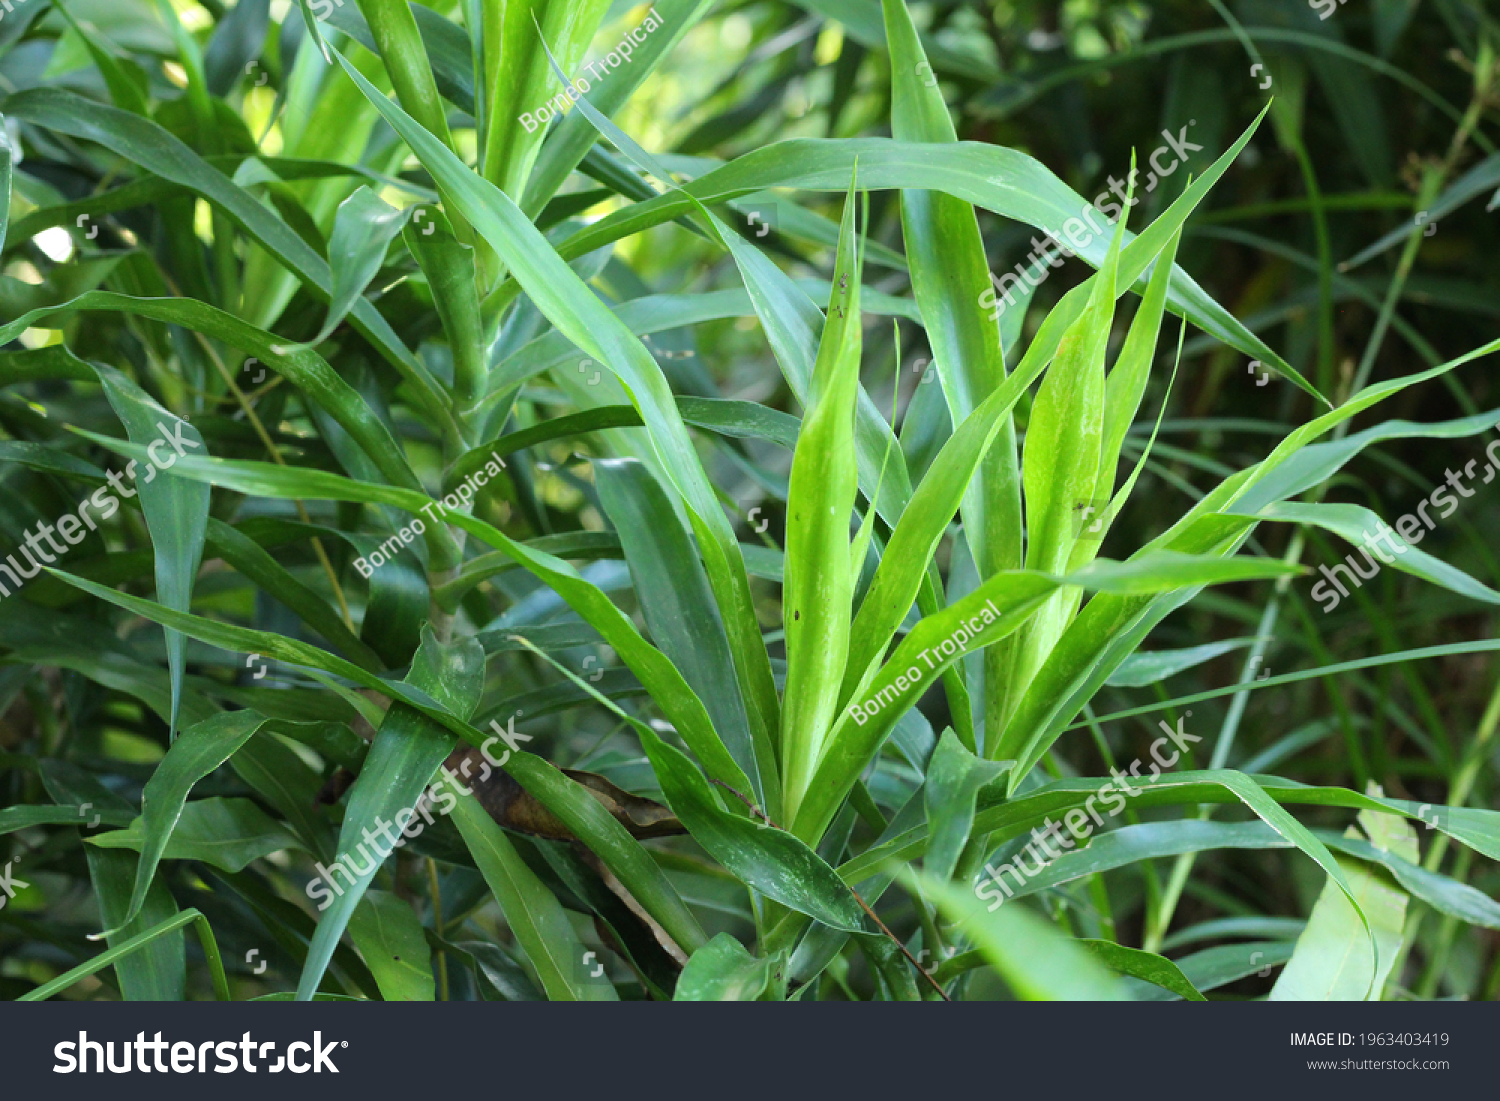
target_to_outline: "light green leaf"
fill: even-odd
[[[1371,510],[1355,504],[1318,502],[1291,502],[1281,501],[1263,508],[1256,514],[1257,518],[1312,525],[1334,533],[1351,544],[1358,556],[1362,546],[1375,567],[1382,563],[1472,599],[1491,604],[1500,603],[1500,594],[1459,569],[1422,551],[1415,546],[1427,533],[1416,516],[1406,516],[1401,520],[1413,520],[1407,527],[1415,533],[1412,540],[1405,539]],[[1313,588],[1328,588],[1324,581]]]
[[[906,870],[899,877],[907,888],[928,898],[971,939],[1020,1000],[1126,1000],[1123,986],[1091,953],[1044,918],[1020,906],[1008,906],[990,913],[965,886],[948,883]]]
[[[431,954],[422,925],[409,903],[386,891],[370,890],[361,900],[349,922],[350,935],[373,975],[385,1001],[434,1001],[435,983],[432,971]]]
[[[675,1001],[755,1001],[764,993],[777,967],[775,959],[753,957],[737,940],[727,933],[720,933],[691,957],[678,980],[674,996]]]
[[[1206,496],[1176,524],[1141,551],[1141,555],[1164,548],[1191,553],[1232,554],[1249,534],[1242,519],[1212,515],[1218,510],[1234,508],[1251,513],[1320,482],[1371,442],[1382,438],[1379,425],[1342,441],[1308,448],[1313,440],[1382,400],[1409,387],[1437,377],[1500,348],[1500,339],[1426,371],[1366,387],[1344,404],[1294,431],[1260,464],[1228,478]],[[1195,595],[1191,588],[1154,597],[1105,594],[1092,600],[1075,618],[1037,674],[1007,728],[1006,744],[1024,749],[1010,783],[1014,789],[1109,676],[1138,647],[1152,627]],[[1469,418],[1469,423],[1451,430],[1457,433],[1481,430],[1480,418]],[[1322,450],[1316,461],[1307,461],[1307,453]],[[1403,423],[1398,435],[1415,429]]]
[[[909,260],[913,289],[953,423],[961,425],[1004,380],[1005,370],[999,327],[978,304],[990,288],[991,277],[975,213],[971,204],[942,192],[904,190],[901,197],[903,237]],[[1001,418],[998,433],[990,447],[989,461],[981,464],[963,498],[964,532],[981,581],[1002,570],[1019,568],[1023,565],[1021,487],[1014,427],[1008,414]],[[899,141],[953,143],[958,140],[940,87],[923,76],[933,73],[904,0],[881,0],[892,63],[892,135]],[[1014,640],[1008,640],[985,653],[986,729],[998,729],[1010,707]]]
[[[1408,898],[1405,893],[1387,880],[1383,873],[1363,864],[1343,860],[1338,862],[1350,887],[1330,881],[1319,898],[1291,958],[1270,993],[1270,1000],[1378,1000],[1401,949]],[[1415,863],[1418,855],[1416,836],[1409,825],[1397,816],[1362,811],[1359,819],[1377,846],[1393,851],[1409,863]],[[1361,942],[1372,936],[1378,955],[1374,959]],[[1351,827],[1345,835],[1358,839],[1359,833]]]
[[[854,425],[862,342],[860,303],[861,262],[858,251],[855,182],[846,196],[834,277],[834,297],[825,321],[791,469],[787,508],[785,574],[781,607],[787,654],[787,676],[781,710],[781,751],[785,774],[784,813],[793,821],[821,756],[836,713],[849,645],[856,568],[850,558],[850,525],[857,496],[858,476],[854,453]]]

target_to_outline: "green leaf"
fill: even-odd
[[[1009,570],[990,579],[972,593],[938,613],[921,619],[842,711],[792,830],[800,837],[813,840],[820,838],[863,769],[867,766],[900,716],[909,709],[937,676],[971,649],[986,646],[1015,632],[1057,588],[1057,581],[1043,574]]]
[[[53,6],[62,12],[72,29],[84,42],[102,77],[115,106],[139,115],[149,115],[148,88],[145,72],[131,60],[116,58],[114,47],[89,24],[79,22],[60,0],[53,0]]]
[[[1331,478],[1356,456],[1375,443],[1404,439],[1447,440],[1464,438],[1490,431],[1500,419],[1500,409],[1444,422],[1424,423],[1393,418],[1339,439],[1313,444],[1310,436],[1300,439],[1299,446],[1287,453],[1277,455],[1278,461],[1267,470],[1258,471],[1253,483],[1245,488],[1234,504],[1241,512],[1253,512],[1270,504],[1288,499],[1321,484]],[[1358,400],[1374,391],[1376,401],[1405,388],[1406,380],[1399,379],[1368,388],[1355,397],[1359,405],[1352,412],[1362,411],[1369,403]],[[1413,382],[1425,381],[1474,358],[1500,349],[1499,341],[1423,374]]]
[[[1163,250],[1156,263],[1146,290],[1118,358],[1107,379],[1098,481],[1091,496],[1095,501],[1108,500],[1113,496],[1120,454],[1125,437],[1136,417],[1150,376],[1150,368],[1155,359],[1162,318],[1165,311],[1169,281],[1181,236],[1180,228]]]
[[[143,949],[165,944],[170,948],[175,932],[188,924],[194,924],[211,970],[216,997],[222,1001],[229,1000],[228,986],[218,948],[207,920],[197,909],[189,908],[112,946],[107,950],[49,982],[21,996],[17,1001],[44,1001],[61,992],[80,980],[112,964],[118,964]]]
[[[156,854],[157,859],[183,859],[200,861],[230,872],[239,872],[255,860],[291,848],[302,848],[302,843],[251,800],[215,797],[189,803],[183,809],[164,848]],[[147,845],[146,826],[138,819],[127,828],[87,838],[89,843],[102,848],[116,848],[142,851]]]
[[[480,980],[481,995],[486,1000],[525,1001],[539,1001],[544,999],[535,988],[526,971],[500,946],[485,942],[459,942],[451,947],[468,955]]]
[[[1203,995],[1196,990],[1176,964],[1160,955],[1121,945],[1111,941],[1085,939],[1078,941],[1110,970],[1142,980],[1178,995],[1189,1001],[1206,1001]]]
[[[254,734],[265,726],[268,720],[252,711],[239,711],[221,714],[187,728],[171,746],[142,792],[142,811],[139,834],[143,840],[135,883],[123,918],[104,935],[113,935],[135,918],[140,911],[162,855],[183,812],[186,801],[194,785],[224,764]]]
[[[408,0],[358,0],[360,12],[365,16],[383,62],[404,108],[434,135],[451,147],[452,137],[448,126],[446,106],[442,103],[417,23]]]
[[[929,876],[945,881],[951,879],[964,846],[968,841],[974,817],[976,798],[979,790],[1005,771],[1008,765],[978,758],[960,743],[950,728],[944,731],[929,763],[923,791],[929,831],[929,842],[923,865],[924,872]]]
[[[403,238],[426,278],[453,355],[455,396],[461,420],[478,406],[486,391],[488,368],[486,357],[484,327],[477,285],[477,264],[474,248],[457,241],[442,215],[432,210],[424,210],[406,229]]]
[[[907,189],[901,195],[903,236],[916,298],[953,424],[962,424],[1003,381],[1006,371],[998,326],[978,305],[991,283],[984,245],[972,205],[942,192]],[[1019,568],[1023,565],[1021,490],[1014,425],[1006,414],[990,447],[989,461],[980,465],[963,499],[964,532],[982,581],[1002,570]],[[933,72],[904,0],[881,0],[892,65],[892,136],[900,142],[955,143],[958,139],[939,85],[923,77]],[[1006,698],[1012,682],[1012,642],[985,652],[987,729],[997,729],[1010,706]]]
[[[482,28],[471,28],[471,32],[482,33],[484,131],[480,138],[484,177],[519,202],[546,132],[546,119],[536,120],[540,108],[559,94],[560,87],[550,69],[542,47],[549,46],[559,53],[564,70],[573,71],[599,27],[608,5],[606,0],[530,0],[502,5],[480,5]],[[578,91],[588,90],[580,83]]]
[[[1150,550],[1123,562],[1100,558],[1060,580],[1094,591],[1116,594],[1144,594],[1247,580],[1294,576],[1304,572],[1303,567],[1282,560],[1244,555],[1227,557],[1162,550]]]
[[[643,464],[629,460],[609,460],[595,463],[595,480],[604,509],[618,532],[645,622],[655,643],[680,671],[704,704],[727,751],[742,771],[758,802],[767,803],[767,786],[774,792],[777,782],[774,747],[754,745],[729,646],[697,548],[658,483]]]
[[[9,222],[12,186],[12,154],[8,135],[0,143],[0,254],[3,254]],[[5,117],[0,114],[0,132],[5,132]]]
[[[1329,881],[1318,900],[1292,956],[1269,995],[1270,1000],[1324,1001],[1333,1000],[1378,1000],[1401,950],[1408,897],[1381,873],[1364,864],[1339,861],[1349,887]],[[1361,811],[1360,822],[1377,846],[1392,851],[1411,864],[1418,858],[1417,838],[1410,826],[1397,816]],[[1379,955],[1372,958],[1359,942],[1370,936]],[[1345,836],[1359,838],[1359,832],[1351,827]]]
[[[1034,571],[1008,571],[997,575],[946,610],[918,621],[888,659],[851,699],[839,720],[794,831],[806,839],[820,836],[861,771],[867,766],[897,719],[920,698],[935,676],[968,653],[991,645],[1019,629],[1064,583],[1107,592],[1155,592],[1257,577],[1282,576],[1298,569],[1279,560],[1242,557],[1226,559],[1156,551],[1125,563],[1098,560],[1079,572],[1059,579]]]
[[[1105,412],[1105,358],[1113,323],[1120,249],[1127,220],[1122,215],[1084,312],[1068,327],[1034,401],[1027,428],[1021,466],[1026,504],[1026,566],[1051,573],[1063,573],[1072,560],[1074,547],[1085,530],[1086,513],[1099,481]],[[1049,600],[1028,625],[1019,645],[1014,690],[1021,693],[1060,635],[1076,604],[1077,594],[1064,590]],[[1014,756],[1014,747],[1000,739],[994,751],[999,756]]]
[[[1221,848],[1248,849],[1288,848],[1293,843],[1262,821],[1230,823],[1185,819],[1124,826],[1097,834],[1063,852],[1022,883],[1014,883],[1015,876],[1006,874],[1005,865],[986,864],[986,879],[977,886],[977,895],[994,907],[1094,875],[1147,861]],[[1100,816],[1093,800],[1056,817],[1076,839],[1080,831],[1092,830],[1091,820]],[[1113,816],[1125,808],[1123,796],[1113,785],[1101,788],[1097,804]],[[1066,849],[1070,842],[1064,841],[1059,846]]]
[[[513,753],[505,769],[560,820],[607,865],[648,913],[688,952],[707,940],[685,904],[648,853],[590,792],[535,754]],[[398,699],[478,748],[486,740],[468,724],[437,705],[425,692],[378,678],[362,668],[312,646],[271,633],[252,630],[178,612],[59,571],[52,571],[69,583],[105,601],[181,630],[200,640],[239,653],[257,652],[284,661],[331,673]],[[269,464],[232,464],[213,459],[205,469],[258,468],[258,486],[280,485],[292,500],[302,495],[300,488],[286,486],[286,476],[295,484],[314,472],[287,472]],[[423,497],[390,487],[363,486],[371,502],[393,504],[401,502],[416,512]],[[453,522],[488,540],[506,542],[505,537],[487,525],[461,513],[445,513]],[[320,485],[357,484],[325,474],[316,479]],[[625,654],[632,647],[610,640],[618,652]],[[661,656],[635,635],[636,645]],[[598,598],[613,611],[603,592]]]
[[[1005,741],[1021,759],[1011,778],[1012,791],[1110,675],[1137,648],[1153,626],[1196,594],[1190,589],[1153,597],[1105,594],[1092,600],[1069,626],[1037,674],[1006,730]],[[1323,445],[1321,455],[1309,462],[1310,442],[1378,402],[1409,387],[1437,377],[1500,348],[1499,340],[1434,368],[1365,388],[1337,409],[1324,414],[1288,435],[1261,464],[1227,478],[1176,524],[1139,553],[1165,549],[1194,553],[1232,554],[1249,534],[1241,519],[1214,516],[1215,511],[1233,507],[1250,513],[1320,482],[1370,442],[1380,438],[1379,425],[1340,442]],[[1472,430],[1479,431],[1479,418],[1470,418]],[[1396,430],[1397,435],[1412,429],[1409,425]]]
[[[901,515],[853,628],[850,659],[841,698],[847,703],[878,660],[919,592],[929,561],[971,483],[974,474],[1008,420],[1011,409],[1052,360],[1068,330],[1078,321],[1091,297],[1097,276],[1068,292],[1048,316],[1016,370],[954,431]],[[1160,218],[1123,249],[1119,259],[1120,285],[1129,285],[1144,272],[1167,244],[1249,136],[1247,132],[1227,155],[1185,191]],[[990,731],[986,750],[988,756],[1011,756],[996,733]]]
[[[594,84],[586,94],[589,103],[604,116],[613,116],[652,74],[688,31],[694,27],[712,6],[712,0],[657,0],[650,8],[663,22],[637,46],[629,64],[613,71],[610,79]],[[569,112],[553,127],[541,149],[526,189],[526,201],[520,205],[533,218],[548,200],[554,196],[594,143],[593,127],[581,112]]]
[[[681,495],[699,543],[729,636],[741,689],[758,720],[772,726],[779,709],[768,657],[760,636],[738,543],[698,458],[661,369],[644,345],[601,303],[501,189],[471,173],[467,166],[387,99],[340,55],[340,64],[433,175],[465,217],[498,254],[541,312],[582,351],[614,372],[641,415],[653,446],[650,459],[654,474]]]
[[[1045,919],[1019,906],[1005,907],[990,913],[967,888],[903,869],[899,877],[908,890],[931,899],[943,913],[967,935],[1020,1000],[1126,1000],[1122,985],[1090,952]]]
[[[257,543],[237,529],[210,516],[207,527],[207,547],[238,572],[275,598],[352,660],[373,671],[380,669],[382,664],[378,655],[347,627],[339,614],[323,597],[296,578]]]
[[[557,417],[505,435],[467,451],[450,465],[444,476],[444,489],[450,490],[494,458],[501,458],[555,439],[563,439],[612,428],[641,426],[643,422],[635,408],[629,405],[604,405]],[[753,402],[678,396],[677,404],[685,423],[730,437],[764,439],[790,449],[794,447],[799,424],[798,418]],[[569,355],[562,355],[557,362],[569,359]],[[543,338],[529,347],[547,340]]]
[[[678,980],[674,996],[675,1001],[756,1001],[766,991],[777,968],[775,959],[753,957],[737,940],[727,933],[720,933],[691,957]]]
[[[781,607],[787,654],[787,675],[781,709],[781,752],[785,775],[784,813],[794,821],[834,723],[849,645],[855,572],[850,553],[850,523],[859,486],[854,450],[854,425],[862,342],[860,302],[861,261],[858,253],[855,180],[846,196],[834,277],[834,297],[825,322],[791,468],[787,507],[785,577]]]
[[[332,284],[329,311],[323,329],[306,345],[315,346],[324,342],[345,319],[383,266],[390,243],[399,235],[412,215],[412,208],[396,209],[384,201],[369,187],[357,189],[339,206],[328,248],[329,261],[332,272]]]
[[[386,891],[370,890],[361,900],[349,922],[350,935],[370,969],[385,1001],[433,1001],[436,997],[430,950],[423,927],[409,903]]]
[[[1243,802],[1243,785],[1250,784],[1276,803],[1345,808],[1394,813],[1428,824],[1492,859],[1500,859],[1500,812],[1426,804],[1365,795],[1342,788],[1306,786],[1280,777],[1260,776],[1253,779],[1220,770],[1163,773],[1123,793],[1135,808]],[[1087,814],[1088,796],[1099,796],[1114,785],[1114,780],[1073,778],[1054,782],[1027,794],[1008,797],[994,788],[982,790],[977,808],[974,831],[993,835],[996,844],[1075,809]],[[861,882],[892,860],[909,861],[924,853],[927,841],[925,823],[917,823],[839,867],[839,875],[849,883]],[[1108,847],[1123,830],[1095,838],[1085,853]],[[1289,843],[1299,844],[1295,835],[1260,814],[1256,804],[1252,809]],[[1190,843],[1194,834],[1179,822],[1168,841]],[[1264,836],[1244,842],[1246,847],[1269,847]],[[1227,776],[1240,776],[1239,785],[1226,784]],[[1079,860],[1082,854],[1067,854],[1066,860]],[[1104,797],[1100,804],[1109,809],[1111,801]]]
[[[324,410],[357,442],[390,483],[415,489],[421,486],[390,431],[349,384],[337,375],[324,359],[311,349],[289,349],[281,353],[275,337],[209,305],[189,299],[145,299],[95,290],[61,304],[32,311],[0,327],[0,343],[8,343],[41,321],[80,311],[109,310],[139,315],[197,331],[252,353],[299,388],[313,402]],[[183,431],[196,433],[190,426]],[[146,462],[143,453],[137,461]]]
[[[390,853],[407,842],[392,831],[406,828],[427,786],[458,741],[454,734],[416,709],[397,700],[387,712],[350,795],[338,845],[338,866],[321,887],[326,903],[332,886],[334,897],[319,922],[299,981],[298,1000],[309,1000],[319,986],[334,949],[359,900]],[[485,660],[482,648],[472,638],[445,646],[424,628],[423,639],[406,684],[436,699],[451,712],[466,718],[477,707]],[[349,881],[347,888],[335,878],[340,869]]]
[[[992,864],[987,870],[991,881],[1001,885],[999,892],[981,882],[978,895],[994,904],[1006,887],[1005,900],[1019,899],[1089,876],[1148,861],[1221,848],[1257,850],[1292,847],[1292,842],[1262,821],[1226,823],[1186,819],[1120,827],[1090,838],[1086,846],[1064,852],[1019,886],[1012,879],[999,878]],[[1425,870],[1419,865],[1355,837],[1319,830],[1312,833],[1332,850],[1383,866],[1409,894],[1456,918],[1486,928],[1500,927],[1500,905],[1466,884]],[[1067,816],[1078,815],[1075,825],[1082,829],[1092,812],[1088,808],[1065,811]],[[1107,796],[1099,804],[1110,810],[1114,796]],[[1426,807],[1429,822],[1434,812]]]
[[[818,854],[796,837],[768,823],[723,810],[718,806],[711,788],[685,754],[661,740],[647,725],[634,723],[668,803],[696,841],[740,881],[763,895],[834,928],[850,932],[866,932],[864,912],[846,885]]]
[[[1484,585],[1468,574],[1418,549],[1415,544],[1427,535],[1414,516],[1402,517],[1413,521],[1410,526],[1416,534],[1414,540],[1407,540],[1368,508],[1352,504],[1317,502],[1283,502],[1268,505],[1257,513],[1256,518],[1312,525],[1334,533],[1354,546],[1356,556],[1364,546],[1376,565],[1383,563],[1471,599],[1491,604],[1500,603],[1500,593]],[[1326,588],[1326,582],[1313,588]]]
[[[134,482],[151,537],[158,597],[164,605],[183,612],[191,606],[193,588],[203,550],[210,497],[209,487],[173,476],[167,468],[189,449],[203,449],[203,440],[197,429],[164,409],[125,375],[102,365],[94,368],[110,403],[133,442],[147,448],[149,465]],[[171,734],[175,732],[185,666],[185,637],[169,628],[166,637],[172,696]],[[125,478],[131,479],[136,462],[126,467]],[[164,449],[161,458],[156,455],[158,445]]]
[[[122,921],[128,909],[138,858],[129,852],[87,847],[85,852],[94,894],[97,899],[102,923],[116,932],[104,938],[111,949],[123,950],[113,962],[122,996],[128,1001],[181,1001],[185,995],[186,957],[183,935],[172,930],[147,940],[142,936],[178,914],[178,905],[164,884],[154,883],[135,917],[128,922]],[[123,951],[136,937],[143,937],[140,946],[127,954]]]
[[[1061,225],[1091,206],[1031,157],[1003,147],[971,142],[942,146],[868,138],[843,140],[797,139],[767,145],[660,197],[624,208],[569,238],[558,250],[565,259],[576,258],[620,238],[689,213],[695,201],[710,206],[744,194],[774,188],[829,191],[844,191],[855,161],[860,165],[861,185],[868,189],[917,189],[940,191],[1006,217],[1042,229]],[[1302,377],[1179,269],[1174,271],[1169,301],[1174,312],[1248,356],[1261,360],[1316,395]],[[1259,119],[1172,206],[1187,199],[1190,208],[1237,157],[1254,132]],[[1103,263],[1109,243],[1096,236],[1078,255],[1096,267]],[[1145,264],[1132,272],[1122,263],[1121,287],[1131,287],[1144,274]],[[1174,225],[1148,253],[1153,257],[1176,230]]]
[[[584,946],[575,933],[567,915],[551,891],[523,861],[503,831],[473,797],[461,796],[453,813],[459,831],[516,938],[525,951],[535,977],[550,1000],[573,1001],[612,1001],[618,999],[613,985],[607,981],[587,981],[591,976]]]
[[[1235,650],[1251,645],[1254,639],[1234,639],[1175,650],[1159,650],[1138,652],[1125,660],[1110,676],[1106,682],[1111,687],[1140,687],[1155,684]]]
[[[1369,943],[1369,957],[1373,964],[1377,947],[1374,931],[1357,895],[1333,856],[1322,843],[1278,804],[1250,777],[1228,770],[1216,770],[1206,774],[1231,792],[1261,819],[1293,843],[1327,872],[1331,880],[1350,902]]]
[[[98,813],[101,823],[114,826],[127,826],[133,819],[133,815],[129,810],[89,807],[86,811],[82,807],[50,805],[17,805],[0,809],[0,836],[20,830],[42,825],[72,825],[85,824],[92,820],[93,814]]]
[[[1271,940],[1246,942],[1219,946],[1191,954],[1176,961],[1179,968],[1188,981],[1199,991],[1210,991],[1253,975],[1264,977],[1272,968],[1284,963],[1291,957],[1293,950],[1292,942]],[[1173,994],[1159,987],[1141,983],[1134,988],[1136,1000],[1172,1000]]]
[[[1500,929],[1500,904],[1473,887],[1444,875],[1429,871],[1410,857],[1376,845],[1353,836],[1344,836],[1323,831],[1314,831],[1331,848],[1382,866],[1409,895],[1419,899],[1440,912],[1484,928]]]

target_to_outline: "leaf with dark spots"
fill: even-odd
[[[564,823],[504,772],[487,765],[481,750],[466,746],[451,755],[444,766],[471,787],[481,804],[501,827],[550,840],[573,841],[577,839]],[[669,809],[655,802],[624,791],[603,777],[589,772],[564,769],[563,774],[585,788],[636,840],[679,835],[687,832]]]

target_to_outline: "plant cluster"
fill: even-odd
[[[1327,13],[1296,0],[1221,3],[604,0],[14,0],[0,17],[0,983],[6,997],[682,1000],[1493,996],[1500,983],[1496,750],[1494,492],[1485,476],[1495,309],[1496,24],[1475,0],[1394,0]],[[1378,568],[1320,608],[1342,564],[1336,542]],[[1409,516],[1459,476],[1473,506]]]

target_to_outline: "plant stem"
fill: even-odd
[[[435,861],[430,856],[426,860],[433,920],[434,933],[439,940],[443,939],[445,934],[440,884]],[[438,978],[439,1000],[444,1001],[450,1000],[446,953],[440,948],[436,953],[436,965]]]

